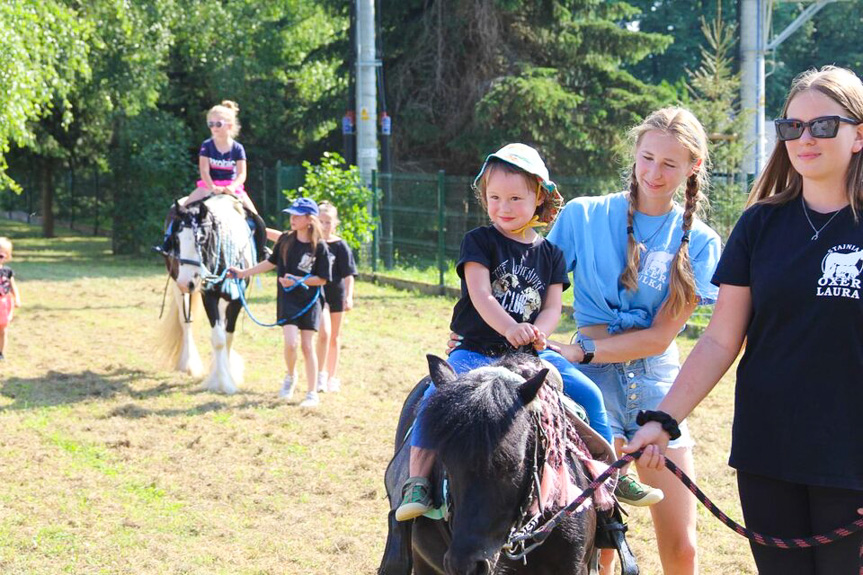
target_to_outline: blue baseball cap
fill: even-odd
[[[294,215],[310,215],[319,216],[319,208],[316,202],[310,198],[302,197],[301,198],[295,199],[289,207],[282,210],[283,213]]]

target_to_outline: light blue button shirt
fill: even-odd
[[[608,324],[610,334],[636,327],[645,328],[651,325],[656,314],[667,297],[671,263],[681,244],[683,209],[675,203],[672,213],[654,216],[636,212],[634,219],[636,237],[646,245],[647,251],[642,254],[637,291],[631,293],[618,281],[626,263],[628,201],[626,191],[605,196],[576,198],[565,205],[547,238],[563,251],[568,272],[572,272],[574,291],[574,318],[579,326]],[[721,253],[721,241],[717,233],[696,218],[690,233],[690,257],[695,277],[697,295],[702,304],[714,303],[719,289],[710,282]]]

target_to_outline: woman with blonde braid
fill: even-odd
[[[597,197],[580,197],[567,204],[547,238],[564,252],[567,268],[573,275],[575,318],[579,326],[574,345],[559,344],[562,354],[600,387],[617,450],[639,430],[635,419],[640,410],[653,410],[665,396],[680,368],[675,340],[698,303],[713,303],[718,289],[709,283],[720,255],[721,243],[717,234],[696,217],[706,200],[708,154],[706,133],[698,120],[688,110],[672,107],[656,111],[631,131],[634,158],[628,191]],[[668,470],[639,470],[640,479],[657,489],[642,490],[624,475],[619,491],[631,490],[622,501],[662,500],[650,507],[664,572],[678,575],[698,572],[695,540],[696,501]],[[694,442],[683,424],[680,436],[669,443],[668,456],[691,477],[694,472],[692,449]],[[682,188],[684,207],[674,201]]]

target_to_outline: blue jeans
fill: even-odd
[[[540,358],[547,361],[559,370],[562,378],[565,394],[585,409],[589,418],[591,427],[611,443],[613,439],[604,405],[601,391],[595,384],[558,353],[547,349],[538,354]],[[498,359],[475,352],[457,349],[449,355],[448,362],[458,374],[491,364]],[[431,383],[421,399],[414,428],[411,437],[411,446],[425,448],[429,447],[422,430],[421,417],[428,399],[436,390],[435,384]]]
[[[675,342],[663,354],[626,362],[578,365],[577,369],[595,383],[601,391],[613,435],[627,441],[631,439],[639,428],[636,422],[637,413],[641,410],[655,410],[670,388],[680,369],[678,348]],[[669,443],[669,447],[692,447],[694,443],[685,421],[680,424],[681,437]]]

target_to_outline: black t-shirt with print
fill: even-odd
[[[286,232],[281,235],[275,245],[268,261],[276,266],[278,277],[282,277],[287,273],[301,278],[309,274],[325,279],[329,281],[331,277],[330,267],[326,242],[321,239],[317,244],[316,252],[312,254],[311,243],[302,242],[295,238],[288,251],[285,258],[282,258],[283,247],[288,241],[293,232]],[[319,297],[320,291],[316,286],[304,290],[301,285],[287,292],[278,283],[277,294],[277,315],[279,319],[286,319],[294,317],[311,303],[313,298]]]
[[[4,268],[0,268],[0,296],[4,296],[11,293],[12,288],[11,284],[11,280],[14,276],[13,270],[7,267],[2,267]]]
[[[756,205],[744,212],[731,234],[712,282],[751,287],[752,317],[748,327],[745,352],[738,366],[730,466],[747,472],[803,484],[863,490],[863,450],[858,439],[863,405],[863,280],[863,222],[855,222],[849,207],[834,215],[808,211],[816,229],[826,225],[815,241],[800,198],[781,205]]]
[[[492,226],[475,229],[467,233],[462,241],[457,271],[461,281],[461,297],[454,308],[451,324],[451,330],[462,335],[464,339],[460,348],[489,355],[500,355],[510,349],[506,338],[485,323],[471,302],[465,280],[464,267],[467,262],[477,262],[489,270],[492,292],[495,298],[515,321],[533,323],[539,314],[549,285],[563,284],[565,290],[569,285],[562,251],[550,242],[540,237],[534,244],[525,244],[506,238]]]
[[[352,251],[343,238],[330,242],[326,242],[329,252],[329,258],[333,284],[343,282],[344,278],[357,275],[357,270]]]

